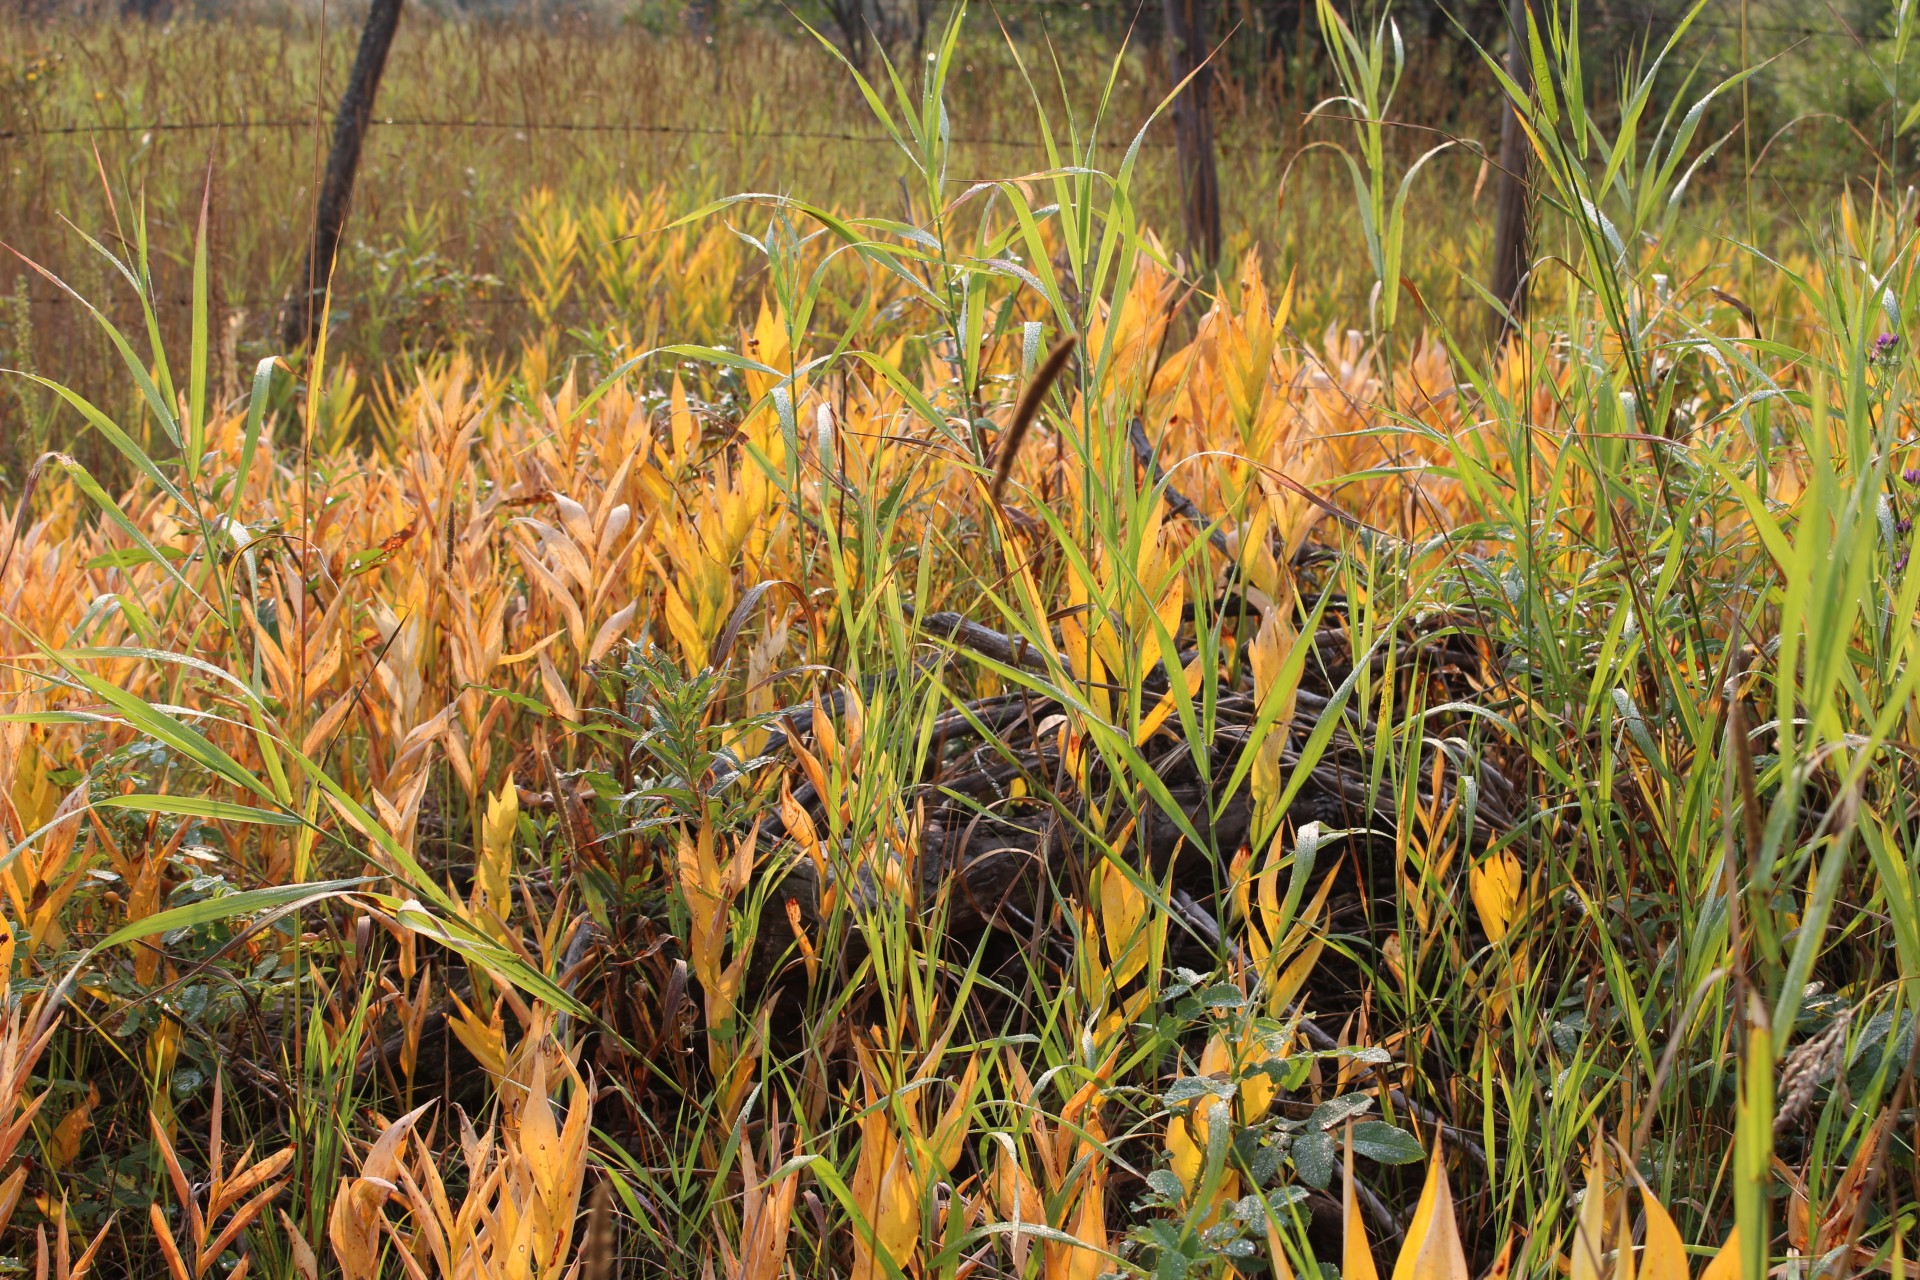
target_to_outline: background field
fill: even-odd
[[[540,20],[409,9],[393,52],[336,281],[337,355],[375,395],[385,372],[456,344],[498,360],[550,325],[602,334],[646,308],[597,261],[610,234],[650,229],[722,193],[788,191],[845,211],[903,213],[902,174],[850,81],[790,15],[741,10],[710,40],[704,11],[561,9]],[[8,61],[0,70],[0,222],[6,242],[127,322],[135,314],[72,226],[95,234],[112,221],[100,176],[143,199],[165,332],[184,333],[186,257],[210,176],[211,292],[230,366],[268,355],[274,320],[298,264],[334,109],[359,30],[354,10],[317,7],[179,12],[167,23],[19,14],[5,20]],[[1806,245],[1806,204],[1851,177],[1900,184],[1900,157],[1883,146],[1891,109],[1869,61],[1886,37],[1878,11],[1804,13],[1798,7],[1714,3],[1696,22],[1687,52],[1693,77],[1727,74],[1745,54],[1762,69],[1709,122],[1715,136],[1746,117],[1752,126],[1695,180],[1681,226],[1702,239],[1736,232],[1781,253]],[[1339,137],[1339,121],[1308,122],[1306,112],[1336,89],[1309,7],[1283,5],[1219,18],[1219,156],[1228,263],[1253,246],[1274,271],[1299,271],[1307,327],[1361,323],[1372,287],[1346,176],[1330,153],[1307,147]],[[979,17],[967,32],[951,96],[956,174],[993,179],[1044,168],[1027,90],[995,21],[1012,35],[1056,120],[1095,107],[1111,59],[1134,30],[1098,153],[1112,166],[1169,87],[1156,10],[1138,14],[1104,3],[1019,3]],[[1498,88],[1438,10],[1401,14],[1413,52],[1387,146],[1409,159],[1446,134],[1467,143],[1428,167],[1405,261],[1425,297],[1463,326],[1480,302],[1459,276],[1481,272],[1492,231],[1494,185],[1482,159],[1498,148]],[[0,273],[11,300],[0,333],[0,356],[129,407],[108,346],[63,296],[16,259]],[[1171,134],[1165,120],[1148,133],[1134,192],[1145,219],[1182,251]],[[1585,13],[1593,72],[1610,82],[1637,39],[1670,31],[1679,9]],[[740,279],[733,302],[675,338],[712,341],[752,311],[755,284]],[[582,223],[579,239],[528,234],[558,217]],[[31,447],[5,446],[0,459],[16,481]],[[1056,84],[1042,42],[1052,38],[1064,79]],[[834,34],[826,12],[802,12]]]

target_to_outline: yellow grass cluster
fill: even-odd
[[[539,735],[592,715],[596,667],[625,644],[659,646],[688,671],[730,660],[727,713],[746,720],[835,685],[789,674],[836,650],[839,609],[907,585],[831,544],[822,530],[844,493],[903,493],[901,542],[953,556],[988,555],[984,531],[998,526],[1007,560],[976,569],[1030,594],[1035,616],[1059,618],[1087,698],[1104,715],[1127,638],[1179,619],[1185,586],[1176,562],[1203,532],[1164,512],[1139,532],[1132,564],[1103,554],[1049,573],[1043,507],[1070,527],[1091,501],[1083,486],[1138,458],[1081,456],[1062,436],[1080,413],[1044,419],[1014,459],[1004,509],[988,501],[985,463],[917,418],[912,397],[950,403],[949,369],[935,356],[910,363],[905,334],[879,334],[886,363],[913,375],[813,375],[783,312],[766,304],[738,335],[738,377],[657,362],[589,391],[557,366],[562,339],[551,333],[511,369],[454,356],[383,393],[372,436],[330,429],[323,399],[251,447],[240,407],[212,418],[192,504],[223,533],[216,566],[191,563],[197,535],[174,500],[143,482],[118,499],[125,520],[101,519],[82,486],[54,467],[1,532],[0,604],[12,656],[1,672],[0,860],[21,971],[42,976],[69,940],[133,928],[162,909],[179,879],[185,823],[167,840],[126,841],[103,816],[112,801],[62,772],[106,757],[141,736],[71,671],[171,708],[306,820],[266,824],[210,809],[229,878],[254,887],[301,883],[332,873],[397,876],[420,845],[429,789],[443,761],[464,797],[474,864],[463,924],[505,949],[533,928],[539,968],[557,973],[567,921],[529,919],[514,835],[525,794],[567,812]],[[1421,340],[1383,377],[1378,350],[1350,331],[1304,340],[1293,328],[1293,285],[1275,286],[1250,256],[1219,300],[1176,335],[1182,283],[1146,260],[1126,298],[1081,336],[1084,349],[1113,349],[1105,383],[1071,393],[1135,409],[1171,484],[1220,521],[1263,615],[1250,658],[1258,691],[1273,688],[1293,643],[1286,563],[1327,520],[1412,542],[1471,514],[1447,467],[1477,434],[1444,346]],[[502,1098],[496,1133],[460,1129],[466,1199],[449,1192],[421,1108],[380,1130],[332,1204],[328,1240],[349,1280],[379,1275],[385,1253],[416,1277],[572,1276],[592,1086],[552,1033],[555,1011],[479,974],[453,1025]],[[1110,1055],[1051,1118],[996,1135],[992,1168],[971,1186],[948,1186],[987,1079],[1016,1099],[1037,1091],[1017,1053],[950,1064],[940,1044],[854,1043],[859,1088],[831,1102],[861,1134],[848,1194],[867,1222],[851,1247],[854,1280],[923,1273],[929,1203],[965,1231],[992,1222],[1015,1274],[1096,1280],[1115,1251],[1105,1194],[1114,1156],[1099,1119]],[[660,237],[643,253],[596,257],[623,227],[658,220],[665,206],[630,197],[581,211],[541,194],[521,214],[529,307],[551,319],[586,273],[632,323],[617,351],[718,327],[740,265],[738,241],[720,229]],[[755,1087],[752,1016],[736,1006],[746,951],[728,930],[756,867],[752,844],[692,823],[678,833],[673,872],[691,921],[683,952],[704,996],[710,1061],[727,1115]],[[1278,850],[1243,854],[1230,893],[1262,1015],[1282,1019],[1322,953],[1327,879],[1298,913],[1282,911]],[[1129,984],[1165,944],[1166,920],[1120,875],[1097,867],[1082,917],[1090,1044],[1105,1046],[1139,1008]],[[759,1160],[744,1142],[738,1228],[705,1265],[760,1280],[780,1277],[798,1175],[762,1176],[798,1157],[775,1123]],[[284,1159],[256,1161],[180,1236],[154,1211],[174,1271],[199,1277],[228,1238],[263,1215]],[[794,768],[825,799],[884,762],[862,746],[859,691],[842,685],[845,711],[820,717]],[[1185,1191],[1227,1214],[1242,1192],[1207,1152],[1224,1110],[1177,1112],[1156,1140]],[[380,1025],[403,1032],[408,1076],[436,979],[402,913],[374,914],[403,954],[378,1003]],[[1395,1280],[1466,1280],[1438,1161]],[[1472,869],[1472,902],[1495,945],[1526,910],[1526,880],[1509,853]],[[1583,1210],[1572,1275],[1632,1277],[1633,1253],[1595,1190]],[[0,1056],[9,1155],[35,1108],[22,1083],[46,1037],[13,1014]],[[166,1148],[179,1027],[161,1017],[137,1047],[155,1097],[155,1133]],[[1504,368],[1546,440],[1556,426],[1551,353],[1519,350]],[[1004,427],[1028,358],[1018,324],[992,343],[989,419]],[[1263,1051],[1249,1024],[1220,1022],[1199,1072],[1238,1079]],[[977,607],[979,580],[937,571],[916,610]],[[837,859],[839,832],[818,832],[788,796],[794,856]],[[1424,863],[1446,867],[1448,813],[1403,824]],[[370,868],[343,866],[316,841],[320,827],[367,836]],[[127,961],[140,988],[180,977],[161,948],[133,945]],[[213,582],[248,599],[241,636],[202,597]],[[320,764],[342,794],[301,783],[269,740]],[[1232,1107],[1242,1123],[1263,1115],[1275,1090],[1249,1076]],[[229,653],[249,653],[264,700],[256,706],[224,668]],[[1686,1270],[1661,1234],[1641,1273],[1673,1280]],[[1086,609],[1126,578],[1138,618]],[[882,883],[900,883],[878,839],[862,855]],[[1363,1240],[1349,1246],[1349,1280],[1372,1275]],[[0,1183],[0,1218],[21,1194],[18,1167]],[[103,985],[86,993],[107,1016],[126,998]],[[1272,1265],[1290,1275],[1287,1248],[1273,1235]],[[795,919],[809,973],[820,962]],[[102,867],[112,888],[81,892]]]

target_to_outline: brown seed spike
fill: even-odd
[[[62,455],[47,453],[37,458],[27,473],[13,522],[9,527],[7,544],[4,553],[0,553],[0,577],[4,577],[24,528],[33,496],[42,476],[45,465],[50,458],[60,460]]]
[[[989,492],[990,500],[996,508],[1000,505],[1000,496],[1025,435],[1038,411],[1041,401],[1061,372],[1077,341],[1077,335],[1068,332],[1055,344],[1021,396],[1003,440]]]
[[[615,1236],[613,1226],[611,1186],[609,1180],[604,1177],[596,1184],[591,1201],[583,1246],[583,1274],[586,1280],[611,1280],[615,1255]]]

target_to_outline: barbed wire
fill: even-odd
[[[528,133],[543,132],[611,133],[714,137],[737,141],[835,141],[868,145],[894,145],[895,139],[888,134],[802,128],[780,129],[737,129],[729,127],[636,122],[466,119],[418,117],[377,117],[369,121],[370,127],[492,130]],[[0,142],[59,137],[80,137],[106,133],[121,134],[302,129],[332,130],[331,120],[311,118],[75,123],[26,128],[0,129]],[[954,134],[948,141],[958,146],[1043,150],[1042,139]],[[1281,151],[1288,148],[1285,140],[1216,139],[1217,150]],[[1124,150],[1135,142],[1131,135],[1112,135],[1097,141],[1102,150]],[[1172,139],[1151,137],[1140,140],[1142,146],[1171,149]]]
[[[736,141],[830,141],[883,146],[897,144],[892,134],[802,128],[782,129],[738,129],[730,127],[633,122],[469,119],[418,117],[375,117],[369,127],[471,130],[525,133],[564,132],[716,137]],[[45,138],[94,136],[100,134],[134,134],[301,129],[332,130],[332,122],[321,117],[223,120],[65,123],[35,127],[0,129],[0,143]],[[1215,149],[1224,152],[1282,152],[1298,148],[1298,141],[1281,138],[1228,138],[1215,138]],[[952,135],[948,140],[951,145],[1038,151],[1045,148],[1041,138]],[[1097,141],[1098,149],[1121,151],[1136,144],[1133,136],[1117,132]],[[1139,145],[1159,149],[1174,148],[1174,140],[1163,137],[1138,138]],[[1856,175],[1842,175],[1832,178],[1787,177],[1778,180],[1832,182]],[[1426,128],[1404,122],[1385,121],[1387,128]],[[1454,138],[1477,155],[1478,149],[1472,139]],[[1345,116],[1322,116],[1326,119],[1347,120]]]
[[[732,139],[781,139],[826,140],[866,143],[891,143],[887,134],[799,128],[774,130],[636,122],[472,119],[390,116],[373,118],[368,124],[378,127],[546,132],[629,133],[726,137]],[[43,127],[0,129],[0,141],[107,133],[181,132],[266,129],[332,129],[332,120],[308,116],[304,118],[76,123],[68,122]],[[1032,139],[969,137],[952,140],[969,145],[1036,146]]]

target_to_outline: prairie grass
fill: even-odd
[[[1687,179],[1732,82],[1669,85],[1658,46],[1591,113],[1580,49],[1556,8],[1537,12],[1535,93],[1513,95],[1534,139],[1539,222],[1532,308],[1504,344],[1422,281],[1448,183],[1390,144],[1403,68],[1391,36],[1319,7],[1342,93],[1322,138],[1350,176],[1352,323],[1321,319],[1348,288],[1253,246],[1202,278],[1153,235],[1125,57],[1029,104],[1038,162],[990,183],[948,139],[964,14],[913,75],[814,73],[855,96],[904,180],[871,204],[587,182],[511,202],[518,267],[500,270],[532,319],[511,348],[449,347],[379,373],[347,374],[326,345],[296,361],[221,355],[212,229],[125,203],[100,252],[131,323],[73,301],[122,366],[116,400],[31,374],[129,478],[109,488],[73,448],[38,455],[0,541],[0,860],[9,1015],[0,1025],[0,1217],[23,1267],[200,1276],[1227,1277],[1508,1277],[1731,1277],[1912,1274],[1920,892],[1912,808],[1916,691],[1913,195],[1858,186],[1806,209],[1784,248],[1698,230]],[[188,300],[177,336],[155,262],[166,253]]]
[[[506,24],[452,19],[410,7],[390,62],[365,159],[335,285],[335,367],[375,400],[424,355],[454,348],[507,364],[550,323],[596,335],[633,312],[632,281],[531,253],[523,222],[566,211],[589,242],[608,216],[673,216],[735,190],[792,193],[843,211],[902,215],[898,165],[875,162],[877,130],[853,86],[792,20],[735,22],[710,45],[635,23]],[[298,267],[332,114],[356,40],[356,14],[340,6],[200,18],[187,11],[166,24],[0,16],[0,239],[101,305],[122,327],[141,328],[139,310],[75,229],[98,234],[137,200],[152,237],[156,311],[166,342],[187,342],[192,235],[207,201],[212,351],[227,378],[274,352],[275,314]],[[1300,274],[1299,317],[1310,331],[1364,323],[1372,286],[1344,172],[1313,143],[1344,132],[1341,121],[1305,118],[1333,89],[1311,22],[1285,41],[1237,25],[1220,52],[1220,174],[1229,268],[1250,248]],[[970,25],[950,93],[956,174],[981,180],[1043,169],[1047,158],[1030,124],[1034,91],[1053,112],[1098,101],[1106,68],[1130,30],[1120,11],[1014,5]],[[1495,182],[1477,147],[1498,134],[1498,92],[1467,50],[1409,32],[1412,65],[1384,146],[1410,160],[1443,128],[1466,142],[1428,166],[1404,264],[1425,297],[1462,330],[1477,324],[1480,300],[1458,277],[1485,262]],[[1835,112],[1861,112],[1852,100],[1793,88],[1812,64],[1832,70],[1852,46],[1761,34],[1752,56],[1777,57],[1754,82],[1787,97],[1757,129],[1761,141],[1789,117],[1796,122],[1754,171],[1758,213],[1709,165],[1684,216],[1689,233],[1710,237],[1736,216],[1767,240],[1800,243],[1799,201],[1876,166],[1875,152]],[[124,417],[141,413],[115,353],[83,312],[11,254],[0,268],[0,358],[73,387]],[[1135,36],[1114,86],[1099,161],[1111,169],[1167,84],[1156,44]],[[1134,172],[1133,198],[1148,226],[1181,225],[1169,130],[1151,129]],[[66,431],[48,397],[16,392],[21,428],[0,441],[0,467],[17,486],[36,449]],[[688,288],[720,322],[673,331],[676,339],[714,343],[751,318],[761,282],[744,277],[723,293]],[[557,311],[544,310],[530,285],[557,268],[573,280]],[[1005,24],[1034,73],[1023,83],[995,21]],[[110,454],[86,459],[125,479]],[[1786,19],[1757,10],[1767,31]]]

